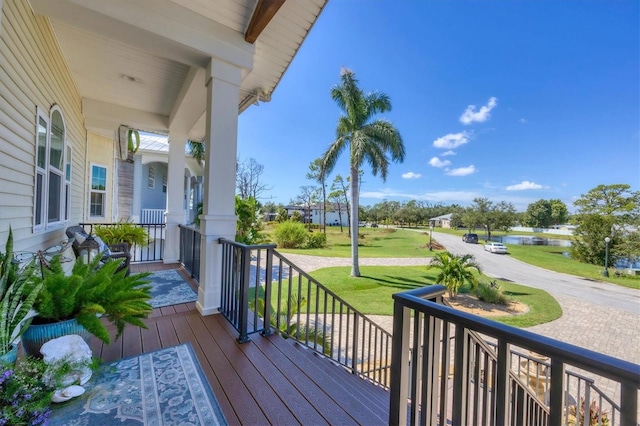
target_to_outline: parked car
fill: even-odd
[[[477,244],[478,242],[478,235],[473,233],[465,233],[462,237],[462,241],[469,243]]]
[[[504,254],[507,253],[507,248],[503,243],[495,242],[487,242],[484,246],[484,250],[493,253],[500,253]]]
[[[378,224],[377,223],[373,223],[369,226],[372,228],[378,228]]]

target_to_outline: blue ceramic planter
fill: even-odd
[[[89,344],[91,334],[74,319],[64,321],[44,324],[31,324],[21,337],[23,348],[25,353],[32,356],[41,357],[40,350],[41,346],[48,341],[62,336],[75,334],[79,335]]]
[[[8,352],[4,354],[0,355],[0,364],[15,364],[17,357],[18,347],[16,344],[12,345],[12,349]]]

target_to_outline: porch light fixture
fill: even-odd
[[[84,262],[88,264],[91,260],[93,258],[98,254],[100,248],[99,243],[95,240],[93,236],[89,235],[83,242],[78,245],[78,249],[81,257]]]
[[[604,239],[605,243],[605,267],[603,272],[603,276],[605,277],[609,277],[608,266],[609,245],[609,244],[611,240],[612,239],[608,236]]]

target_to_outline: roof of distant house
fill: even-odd
[[[428,219],[430,220],[451,220],[452,216],[452,213],[447,214],[436,217]]]

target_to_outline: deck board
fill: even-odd
[[[361,424],[365,425],[386,424],[388,420],[388,392],[359,378],[288,339],[275,335],[265,337],[258,334],[251,335],[249,342],[241,344],[237,341],[238,333],[222,315],[200,316],[193,302],[153,310],[152,314],[144,321],[148,329],[127,326],[121,338],[114,342],[116,329],[108,327],[113,342],[107,346],[94,338],[91,344],[94,356],[110,361],[184,343],[190,343],[229,423],[247,425],[280,424]],[[136,264],[131,266],[133,272],[176,269],[178,265]],[[177,270],[194,289],[198,286],[181,269]]]

